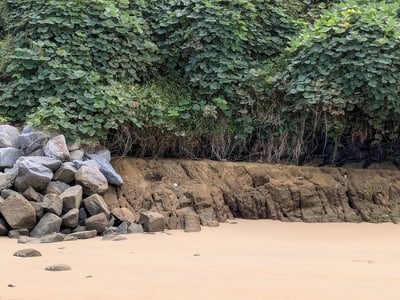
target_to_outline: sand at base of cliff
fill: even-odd
[[[128,235],[125,241],[103,241],[99,238],[89,240],[33,245],[23,245],[7,238],[0,238],[0,299],[97,299],[270,299],[400,299],[400,226],[392,224],[319,224],[289,223],[261,220],[234,220],[215,228],[204,228],[198,233],[185,233],[181,231],[169,231],[165,233]],[[36,248],[44,256],[35,258],[20,258],[12,256],[14,252],[26,248]],[[44,271],[45,267],[54,264],[68,264],[73,270],[61,272]]]

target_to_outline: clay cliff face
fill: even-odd
[[[129,158],[123,158],[113,162],[116,169],[123,177],[125,184],[115,190],[111,190],[104,196],[111,209],[115,207],[127,207],[137,215],[141,209],[157,211],[163,214],[170,229],[183,228],[185,215],[198,214],[202,225],[215,226],[233,217],[254,219],[265,218],[286,221],[325,222],[398,222],[400,218],[400,170],[347,169],[328,167],[321,168],[262,164],[206,161],[170,160],[148,160]]]

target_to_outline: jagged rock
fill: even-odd
[[[76,185],[69,188],[63,192],[60,196],[63,202],[63,212],[66,212],[70,210],[75,208],[79,209],[80,206],[82,201],[82,188],[80,185]]]
[[[2,203],[0,207],[0,211],[3,216],[12,229],[21,229],[25,228],[30,229],[34,227],[36,223],[36,216],[35,211],[27,199],[19,194],[15,194],[10,196]]]
[[[85,225],[88,230],[96,230],[98,234],[100,234],[104,231],[108,224],[107,218],[105,214],[103,213],[99,213],[99,214],[91,216],[86,220]]]
[[[111,212],[111,214],[121,222],[126,222],[130,224],[135,222],[136,220],[136,216],[127,208],[121,208],[117,207],[119,208],[114,208]]]
[[[111,234],[104,235],[102,239],[104,241],[119,241],[126,240],[127,238],[123,236],[119,235],[121,234],[109,233]]]
[[[19,148],[23,151],[24,155],[29,155],[35,151],[43,147],[46,143],[48,139],[48,137],[45,133],[41,132],[31,132],[27,133],[23,133],[17,137],[18,148]]]
[[[17,138],[19,134],[19,130],[16,128],[12,126],[8,125],[0,125],[0,148],[7,147],[11,147],[16,148],[18,147]]]
[[[71,267],[65,264],[59,264],[55,265],[52,265],[45,268],[46,271],[67,271],[71,270]]]
[[[69,184],[75,180],[75,175],[77,171],[77,170],[72,162],[64,162],[54,175],[54,180],[62,181],[63,182]]]
[[[26,248],[28,249],[23,249],[16,251],[13,255],[13,256],[25,258],[35,257],[39,257],[43,255],[38,251],[38,250],[30,248]]]
[[[129,234],[136,233],[143,233],[144,231],[142,225],[135,223],[131,223],[133,224],[130,224],[127,231]]]
[[[9,188],[13,186],[16,176],[17,178],[18,172],[18,166],[14,166],[14,167],[9,169],[5,169],[4,172],[0,173],[0,190],[8,189]]]
[[[62,163],[61,160],[49,157],[43,156],[24,156],[26,157],[21,157],[19,161],[20,162],[24,160],[27,160],[40,165],[44,166],[54,172],[55,171],[60,167]]]
[[[19,170],[18,175],[15,180],[15,188],[19,191],[23,192],[30,186],[37,191],[44,191],[51,180],[53,176],[53,174],[51,170],[44,166],[33,162],[29,160],[22,160],[19,164]]]
[[[82,207],[79,210],[79,219],[78,223],[80,226],[84,226],[85,224],[85,222],[88,217],[86,210]]]
[[[5,220],[1,217],[0,218],[0,236],[7,236],[9,231],[8,228],[8,226]]]
[[[51,181],[48,185],[46,189],[46,193],[50,193],[60,195],[70,187],[69,185],[63,182],[59,181]]]
[[[110,184],[113,184],[118,186],[123,184],[123,180],[121,176],[116,172],[108,160],[108,156],[106,157],[96,154],[86,154],[86,156],[95,161],[100,165],[100,170],[102,173],[107,179]]]
[[[184,216],[185,228],[185,232],[196,232],[201,231],[200,220],[198,215],[194,214],[187,214]]]
[[[86,195],[98,194],[102,194],[106,192],[108,188],[108,181],[101,172],[97,168],[82,166],[75,175],[76,182],[81,185],[82,185],[83,189],[83,193]]]
[[[18,229],[14,230],[10,230],[8,233],[8,237],[11,239],[17,239],[23,236],[29,236],[29,230],[27,229]]]
[[[62,222],[61,218],[54,214],[50,213],[46,213],[40,220],[38,223],[30,233],[30,236],[35,237],[41,237],[45,235],[47,235],[51,233],[57,233],[60,231],[61,223]]]
[[[31,205],[35,210],[36,215],[36,219],[39,220],[44,214],[44,210],[41,203],[40,202],[30,201],[29,202]]]
[[[77,160],[81,161],[83,159],[84,155],[84,151],[80,149],[76,150],[74,150],[70,152],[70,157],[72,161]]]
[[[13,190],[9,189],[5,189],[1,191],[1,196],[3,199],[7,199],[9,196],[14,195],[19,195],[21,194]]]
[[[66,142],[64,135],[59,135],[50,139],[44,147],[43,149],[45,153],[46,156],[58,159],[62,161],[69,161],[70,159],[70,155]]]
[[[42,206],[45,211],[45,212],[49,212],[55,214],[55,215],[60,216],[62,212],[63,205],[63,201],[61,197],[59,195],[55,194],[46,194],[44,197],[43,201]]]
[[[0,168],[9,168],[14,166],[14,165],[20,156],[21,157],[23,153],[22,152],[21,150],[11,147],[7,147],[5,148],[0,148]]]
[[[67,213],[62,216],[62,226],[74,228],[78,226],[79,216],[79,209],[75,208],[71,208]]]
[[[138,223],[142,225],[145,232],[153,232],[164,231],[166,226],[165,220],[163,215],[159,213],[155,212],[147,211],[141,211]]]
[[[30,201],[41,202],[43,201],[43,195],[42,195],[35,190],[30,186],[23,192],[23,195],[26,199]]]
[[[101,213],[105,213],[108,219],[110,216],[110,212],[102,196],[101,196],[97,194],[94,194],[82,200],[85,208],[91,217],[92,216]]]
[[[116,233],[123,234],[127,234],[128,232],[128,226],[129,226],[127,222],[122,222],[117,228]]]
[[[86,239],[93,238],[97,236],[97,231],[95,230],[90,230],[86,231],[81,231],[72,233],[67,236],[72,236],[77,238],[78,239]]]

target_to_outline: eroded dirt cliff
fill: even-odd
[[[158,211],[165,215],[169,229],[184,228],[184,215],[197,213],[203,225],[214,226],[233,217],[238,217],[254,219],[265,218],[286,221],[325,222],[398,222],[400,218],[400,170],[343,168],[324,167],[322,168],[264,164],[260,163],[246,163],[176,160],[147,160],[131,158],[124,158],[114,161],[114,165],[126,183],[117,190],[111,190],[105,198],[111,208],[119,206],[128,208],[137,214],[142,209]]]

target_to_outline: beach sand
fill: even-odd
[[[243,220],[239,219],[222,224],[217,228],[203,228],[199,233],[186,233],[182,231],[168,231],[164,233],[126,235],[127,241],[102,241],[100,237],[95,239],[47,244],[24,245],[7,238],[0,238],[0,300],[31,299],[212,299],[374,299],[400,299],[400,226],[392,224],[331,224],[282,223],[278,221],[260,220]],[[35,248],[42,253],[43,257],[27,258],[14,257],[13,252],[26,248]],[[54,264],[68,264],[73,270],[61,272],[44,271],[45,267]]]

